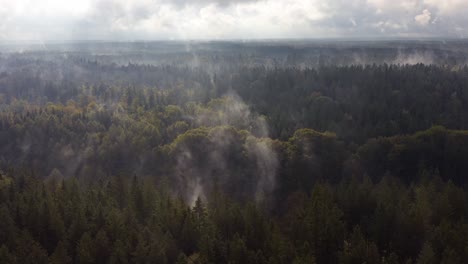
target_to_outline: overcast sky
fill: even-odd
[[[463,38],[468,37],[468,0],[75,0],[0,0],[0,40],[6,41],[17,40],[156,40],[165,39],[247,39],[290,38],[411,38],[434,37]]]

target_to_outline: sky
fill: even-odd
[[[303,38],[307,39],[338,38],[468,38],[468,0],[0,0],[0,41],[16,41],[29,40],[44,41],[67,40],[105,40],[120,41],[143,40],[188,40],[209,39],[213,40],[244,39],[280,39]]]

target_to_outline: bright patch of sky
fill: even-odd
[[[111,0],[0,0],[0,40],[6,41],[21,40],[123,40],[196,39],[226,39],[311,38],[411,38],[434,37],[463,38],[468,37],[468,17],[465,13],[468,9],[468,0],[283,0]]]

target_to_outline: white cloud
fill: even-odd
[[[419,0],[367,0],[367,3],[377,8],[381,13],[384,12],[404,11],[408,12],[413,10],[418,7]]]
[[[345,37],[374,37],[415,36],[454,37],[467,35],[468,19],[464,13],[468,8],[468,0],[274,0],[86,0],[0,0],[0,40],[48,39],[93,39],[116,40],[149,39],[192,39],[295,38]]]
[[[423,4],[429,7],[437,9],[442,15],[451,15],[461,13],[465,13],[468,8],[468,1],[466,0],[423,0]]]
[[[423,26],[427,26],[429,23],[431,19],[431,12],[429,10],[425,9],[424,9],[421,14],[415,16],[414,19],[419,25]]]

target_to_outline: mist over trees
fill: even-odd
[[[4,47],[0,59],[0,263],[461,263],[468,258],[468,204],[466,175],[468,168],[468,73],[462,43],[452,42],[442,47],[436,43],[390,43],[339,43],[328,46],[318,43],[163,43],[80,44],[76,46],[58,45],[54,49],[18,52]]]

